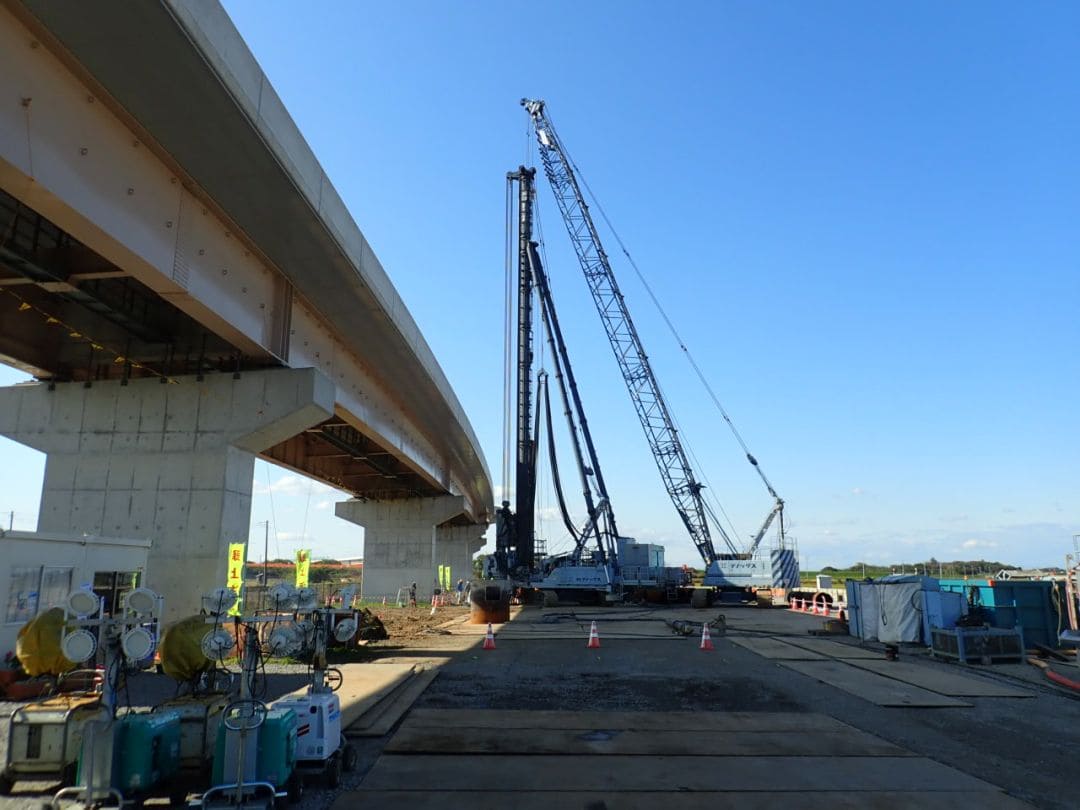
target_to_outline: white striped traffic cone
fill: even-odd
[[[703,630],[699,649],[706,651],[714,650],[714,647],[710,637],[710,633],[708,624],[703,624]]]
[[[600,648],[600,643],[597,626],[595,621],[591,622],[590,634],[587,645],[588,649]]]

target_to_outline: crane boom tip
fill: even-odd
[[[521,106],[525,107],[532,117],[537,115],[543,110],[544,104],[544,100],[534,100],[522,97],[520,101]]]

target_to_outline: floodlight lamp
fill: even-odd
[[[86,629],[80,628],[64,636],[61,642],[61,652],[66,659],[74,663],[82,663],[93,657],[97,648],[97,641],[93,634]]]
[[[298,609],[303,611],[316,609],[317,605],[318,595],[314,588],[307,587],[303,587],[296,590]]]
[[[272,631],[267,642],[270,655],[277,657],[287,656],[297,652],[302,648],[303,636],[302,631],[293,622],[279,626]]]
[[[219,588],[203,596],[204,606],[207,611],[213,615],[220,615],[225,613],[235,605],[238,598],[236,592],[228,588]]]
[[[154,636],[150,631],[142,627],[134,627],[127,631],[121,638],[121,648],[126,658],[132,661],[140,662],[149,659],[155,649],[156,643]]]
[[[222,629],[218,629],[205,634],[201,641],[201,649],[206,658],[219,661],[227,655],[235,645],[235,641],[231,634]]]
[[[86,589],[78,589],[70,593],[67,599],[67,605],[68,611],[82,618],[92,617],[97,614],[100,607],[100,599],[93,591]]]
[[[156,592],[144,587],[139,587],[129,592],[125,598],[125,604],[128,609],[140,617],[146,617],[151,616],[156,613],[160,596]]]
[[[283,609],[291,607],[295,605],[297,600],[297,591],[294,586],[287,583],[278,583],[269,590],[268,595],[270,602],[274,609]]]
[[[342,620],[335,625],[333,633],[336,640],[341,643],[345,643],[354,636],[357,631],[357,624],[356,620],[350,617]]]

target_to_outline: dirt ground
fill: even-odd
[[[384,607],[376,606],[369,608],[381,620],[389,633],[391,642],[399,642],[424,638],[437,631],[449,621],[461,619],[469,614],[469,608],[452,606],[437,607],[433,616],[430,606],[406,607],[399,608],[392,605]]]

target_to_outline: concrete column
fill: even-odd
[[[248,541],[255,454],[327,419],[334,412],[334,385],[316,369],[284,369],[231,375],[209,375],[202,381],[182,376],[177,384],[161,384],[157,379],[99,382],[88,388],[80,383],[57,384],[53,390],[41,383],[0,388],[0,435],[47,453],[45,476],[37,531],[151,539],[146,584],[164,595],[168,620],[198,611],[200,595],[225,583],[227,543]]]
[[[419,600],[429,600],[437,583],[439,565],[451,564],[454,580],[471,576],[471,556],[484,544],[480,538],[485,527],[476,525],[450,525],[451,521],[459,522],[466,517],[465,499],[460,495],[387,501],[348,500],[336,504],[336,516],[364,527],[364,597],[371,599],[386,597],[393,599],[400,588],[416,581]]]
[[[451,569],[452,588],[460,578],[468,581],[473,578],[472,556],[483,547],[485,526],[473,524],[447,525],[435,527],[435,569],[440,565],[449,565]]]

